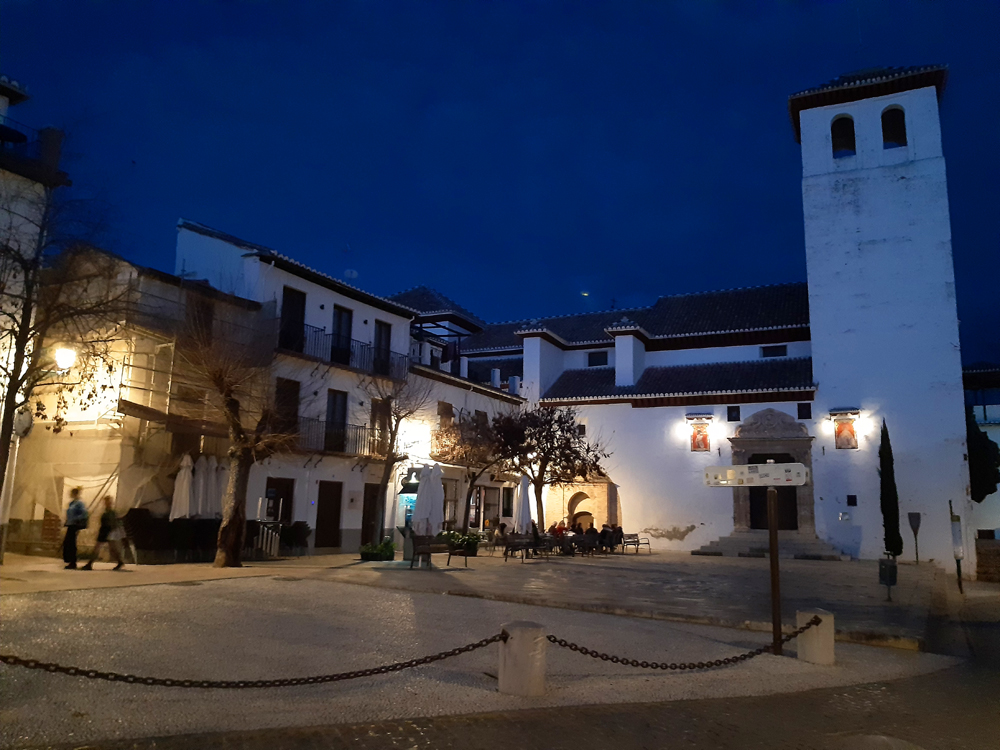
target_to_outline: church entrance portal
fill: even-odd
[[[733,465],[764,463],[771,459],[778,463],[801,463],[812,469],[811,450],[813,437],[809,436],[807,426],[786,413],[768,408],[749,416],[737,429],[735,435],[731,439]],[[811,536],[815,534],[814,487],[810,484],[798,487],[778,487],[778,528]],[[734,532],[768,528],[765,487],[733,487],[734,513]]]
[[[779,530],[798,530],[797,487],[777,487],[777,522]],[[750,529],[768,529],[767,488],[763,487],[749,487],[749,497]],[[763,464],[771,460],[777,463],[794,463],[792,456],[788,454],[752,454],[746,463],[755,464]]]

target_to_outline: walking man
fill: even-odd
[[[88,512],[80,497],[81,488],[77,487],[70,491],[71,500],[67,508],[65,527],[66,531],[63,544],[63,557],[66,569],[77,569],[77,535],[81,529],[86,528],[88,520]]]
[[[121,570],[124,566],[121,541],[122,535],[121,524],[113,507],[113,498],[106,494],[103,498],[105,509],[100,518],[100,525],[96,543],[90,561],[84,566],[83,570],[93,570],[93,564],[99,557],[102,545],[106,543],[109,549],[109,554],[116,563],[114,570]]]

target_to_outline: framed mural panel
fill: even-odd
[[[858,443],[855,425],[855,420],[852,418],[839,418],[835,420],[835,445],[837,449],[858,449]]]
[[[709,424],[702,422],[696,422],[691,424],[691,451],[696,452],[711,451],[709,431]]]

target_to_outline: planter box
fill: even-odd
[[[395,554],[387,555],[380,552],[359,552],[362,561],[390,561],[394,560]]]

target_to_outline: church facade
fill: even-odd
[[[961,518],[967,559],[974,555],[975,528],[1000,525],[1000,519],[970,502],[963,391],[946,176],[937,108],[947,80],[947,67],[880,69],[841,78],[788,99],[794,134],[801,144],[805,247],[809,282],[659,298],[649,307],[480,326],[470,323],[458,306],[451,313],[469,376],[511,382],[530,403],[576,406],[585,433],[610,449],[608,488],[558,488],[548,493],[545,523],[588,515],[598,522],[613,521],[650,538],[653,547],[716,554],[758,554],[766,544],[766,503],[761,489],[706,487],[703,472],[710,465],[799,461],[812,469],[813,483],[779,494],[782,553],[807,558],[879,558],[884,550],[878,467],[883,420],[889,431],[894,454],[904,560],[915,558],[910,521],[919,519],[919,557],[949,564],[953,558],[952,519]],[[450,311],[436,310],[438,321]]]

